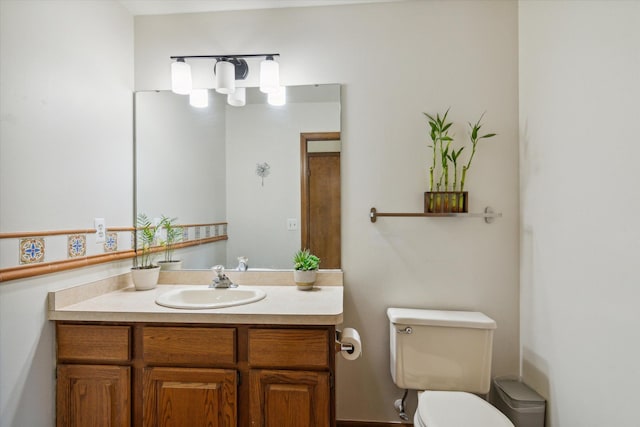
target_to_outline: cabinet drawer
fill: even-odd
[[[116,362],[125,362],[130,360],[131,331],[129,326],[72,325],[64,324],[57,324],[57,359],[75,361],[93,361]]]
[[[199,365],[232,364],[236,363],[236,328],[209,328],[175,327],[145,327],[143,331],[143,358],[146,363]]]
[[[329,367],[329,334],[327,330],[295,329],[249,329],[249,336],[248,355],[250,366],[257,367],[316,368]]]

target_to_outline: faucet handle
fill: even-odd
[[[216,265],[212,267],[212,270],[216,273],[218,277],[222,277],[224,274],[224,266],[222,265]]]

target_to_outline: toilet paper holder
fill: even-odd
[[[337,353],[343,351],[345,351],[351,354],[354,352],[354,345],[350,343],[344,343],[341,341],[342,331],[336,330],[335,333],[335,352]]]

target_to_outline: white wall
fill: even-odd
[[[640,324],[640,292],[637,267],[640,254],[640,199],[638,167],[640,152],[637,127],[640,114],[640,3],[623,1],[555,2],[519,1],[521,201],[522,222],[521,241],[521,334],[522,368],[525,379],[549,400],[548,427],[595,426],[631,427],[640,425],[638,398],[640,347],[638,328]]]
[[[109,225],[123,226],[132,224],[132,100],[133,78],[133,19],[119,3],[99,1],[22,1],[2,0],[0,8],[0,232],[80,228],[92,228],[94,217],[104,217]],[[46,319],[46,291],[125,272],[129,262],[118,263],[0,284],[0,424],[4,427],[45,426],[54,424],[54,356],[53,327]]]
[[[388,327],[385,311],[388,306],[434,307],[481,310],[498,321],[494,350],[494,374],[518,373],[519,285],[517,98],[517,3],[500,1],[413,1],[388,4],[136,17],[135,51],[136,89],[169,89],[169,55],[279,51],[283,84],[342,83],[342,171],[343,267],[345,274],[345,324],[359,329],[364,341],[364,356],[356,362],[339,362],[337,379],[338,419],[397,420],[392,402],[402,393],[392,383],[389,372]],[[467,138],[465,126],[486,110],[485,129],[499,132],[499,136],[481,146],[468,179],[472,210],[480,211],[489,204],[504,215],[490,226],[479,219],[382,218],[372,225],[367,216],[372,205],[381,211],[418,212],[423,209],[422,194],[427,188],[428,134],[423,112],[444,111],[448,106],[457,125],[453,131],[461,139]]]

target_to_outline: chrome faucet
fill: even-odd
[[[237,267],[237,270],[240,271],[247,271],[248,267],[248,258],[243,256],[241,256],[237,258],[239,263]]]
[[[224,266],[220,265],[217,265],[211,268],[216,273],[216,277],[214,277],[213,281],[209,286],[209,288],[222,289],[233,287],[237,287],[237,285],[234,285],[224,272]]]

